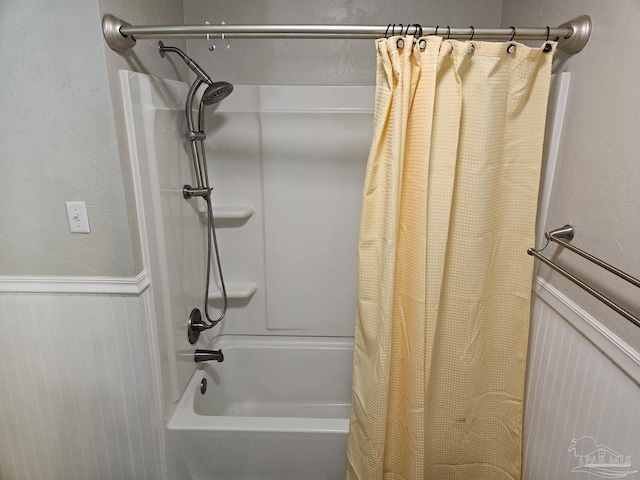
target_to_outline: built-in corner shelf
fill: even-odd
[[[254,283],[249,282],[245,283],[226,283],[227,296],[229,300],[238,299],[248,299],[252,297],[257,290],[257,285]],[[222,300],[222,291],[216,286],[211,286],[209,290],[208,300]]]
[[[254,213],[254,207],[251,205],[213,205],[213,214],[214,220],[221,220],[230,223],[244,224],[248,218],[250,218]],[[207,214],[206,209],[199,212],[201,220],[206,223],[207,221]]]

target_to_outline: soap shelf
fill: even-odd
[[[254,214],[254,207],[251,205],[213,205],[213,214],[214,220],[241,221],[243,223]],[[199,212],[200,217],[203,222],[207,222],[207,212],[205,210]]]
[[[238,299],[247,299],[253,296],[257,289],[257,284],[249,282],[247,283],[226,283],[227,296],[229,300]],[[209,290],[208,300],[222,300],[222,291],[216,286],[212,286]]]

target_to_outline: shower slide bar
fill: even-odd
[[[405,25],[330,25],[168,25],[134,26],[112,15],[108,14],[103,17],[103,33],[106,41],[110,48],[118,52],[124,52],[136,45],[136,39],[192,38],[252,38],[265,39],[269,38],[358,39],[374,39],[396,34],[415,35],[436,35],[452,39],[469,40],[557,40],[559,49],[568,54],[579,53],[588,42],[592,26],[590,17],[586,15],[581,16],[554,28],[547,27],[529,28],[513,27],[498,29],[490,29],[469,27],[461,28],[447,27],[423,27],[417,24]]]
[[[533,256],[571,281],[602,302],[635,325],[640,327],[640,319],[623,308],[596,290],[561,267],[550,259],[543,256],[539,253],[546,248],[550,242],[554,242],[612,273],[637,287],[640,287],[640,280],[603,261],[596,257],[568,243],[572,240],[575,232],[573,227],[568,224],[562,227],[545,233],[547,242],[543,248],[537,250],[530,247],[527,251],[529,255]]]

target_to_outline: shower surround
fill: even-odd
[[[203,308],[206,218],[203,201],[182,199],[182,186],[193,181],[183,133],[186,129],[183,106],[188,87],[185,83],[121,71],[139,213],[149,247],[153,294],[159,332],[169,468],[177,477],[208,478],[303,478],[338,478],[343,477],[351,391],[351,371],[356,303],[355,263],[362,188],[371,134],[373,87],[281,86],[236,86],[232,95],[207,112],[207,153],[221,260],[229,297],[229,309],[224,321],[192,346],[187,343],[186,322],[192,307]],[[192,355],[196,348],[222,348],[226,360],[196,367]],[[208,294],[213,316],[222,303],[216,280]],[[269,458],[246,461],[246,452],[271,451]],[[199,383],[207,378],[209,391],[202,396]],[[282,461],[296,451],[299,463]]]

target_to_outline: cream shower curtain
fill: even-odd
[[[513,53],[506,51],[510,43],[461,42],[429,37],[413,44],[407,38],[403,48],[395,37],[377,40],[378,62],[373,142],[366,175],[360,232],[358,270],[359,293],[354,358],[353,399],[349,434],[347,479],[436,479],[495,480],[520,478],[523,400],[532,264],[525,250],[533,244],[540,165],[554,42],[548,42],[547,50],[516,44]]]

